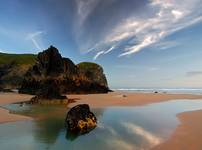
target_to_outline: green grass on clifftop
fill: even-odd
[[[103,68],[101,66],[95,63],[91,62],[82,62],[78,64],[77,63],[77,67],[81,69],[87,70],[91,70],[99,68]]]
[[[12,54],[0,53],[0,65],[3,64],[8,64],[13,62],[20,65],[28,65],[33,64],[35,63],[36,55],[30,54]]]

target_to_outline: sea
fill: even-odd
[[[126,92],[135,93],[133,92],[138,93],[152,93],[156,92],[161,93],[176,94],[191,94],[202,95],[202,88],[116,88],[112,89],[113,91]]]

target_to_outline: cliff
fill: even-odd
[[[75,65],[71,60],[67,58],[63,58],[60,54],[57,48],[52,46],[45,51],[38,53],[35,64],[29,68],[25,75],[19,91],[20,93],[37,94],[43,92],[43,89],[50,88],[49,86],[54,85],[54,87],[58,89],[60,93],[87,93],[105,93],[109,91],[107,81],[103,71],[102,67],[97,64],[93,63],[85,62]]]

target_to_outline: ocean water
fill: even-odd
[[[98,126],[88,134],[75,137],[70,136],[66,130],[64,121],[67,110],[65,107],[43,106],[31,106],[27,105],[21,108],[18,104],[13,104],[5,106],[11,113],[27,115],[35,119],[31,121],[23,121],[0,124],[0,149],[3,150],[65,150],[105,150],[147,150],[159,144],[167,139],[172,134],[179,123],[179,121],[175,114],[187,111],[202,109],[202,100],[184,100],[178,101],[174,100],[172,101],[164,102],[134,107],[111,107],[103,109],[92,109],[98,119]]]
[[[194,94],[201,95],[202,93],[202,88],[116,88],[111,90],[117,91],[130,92],[134,92],[149,93],[154,93],[156,91],[160,93],[178,94]]]

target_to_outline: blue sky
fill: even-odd
[[[107,76],[110,87],[113,88],[163,87],[171,88],[182,87],[202,87],[202,4],[201,0],[140,0],[59,0],[0,0],[0,51],[10,53],[36,53],[53,45],[57,47],[63,56],[71,58],[74,62],[78,63],[82,61],[93,61],[102,65]]]

